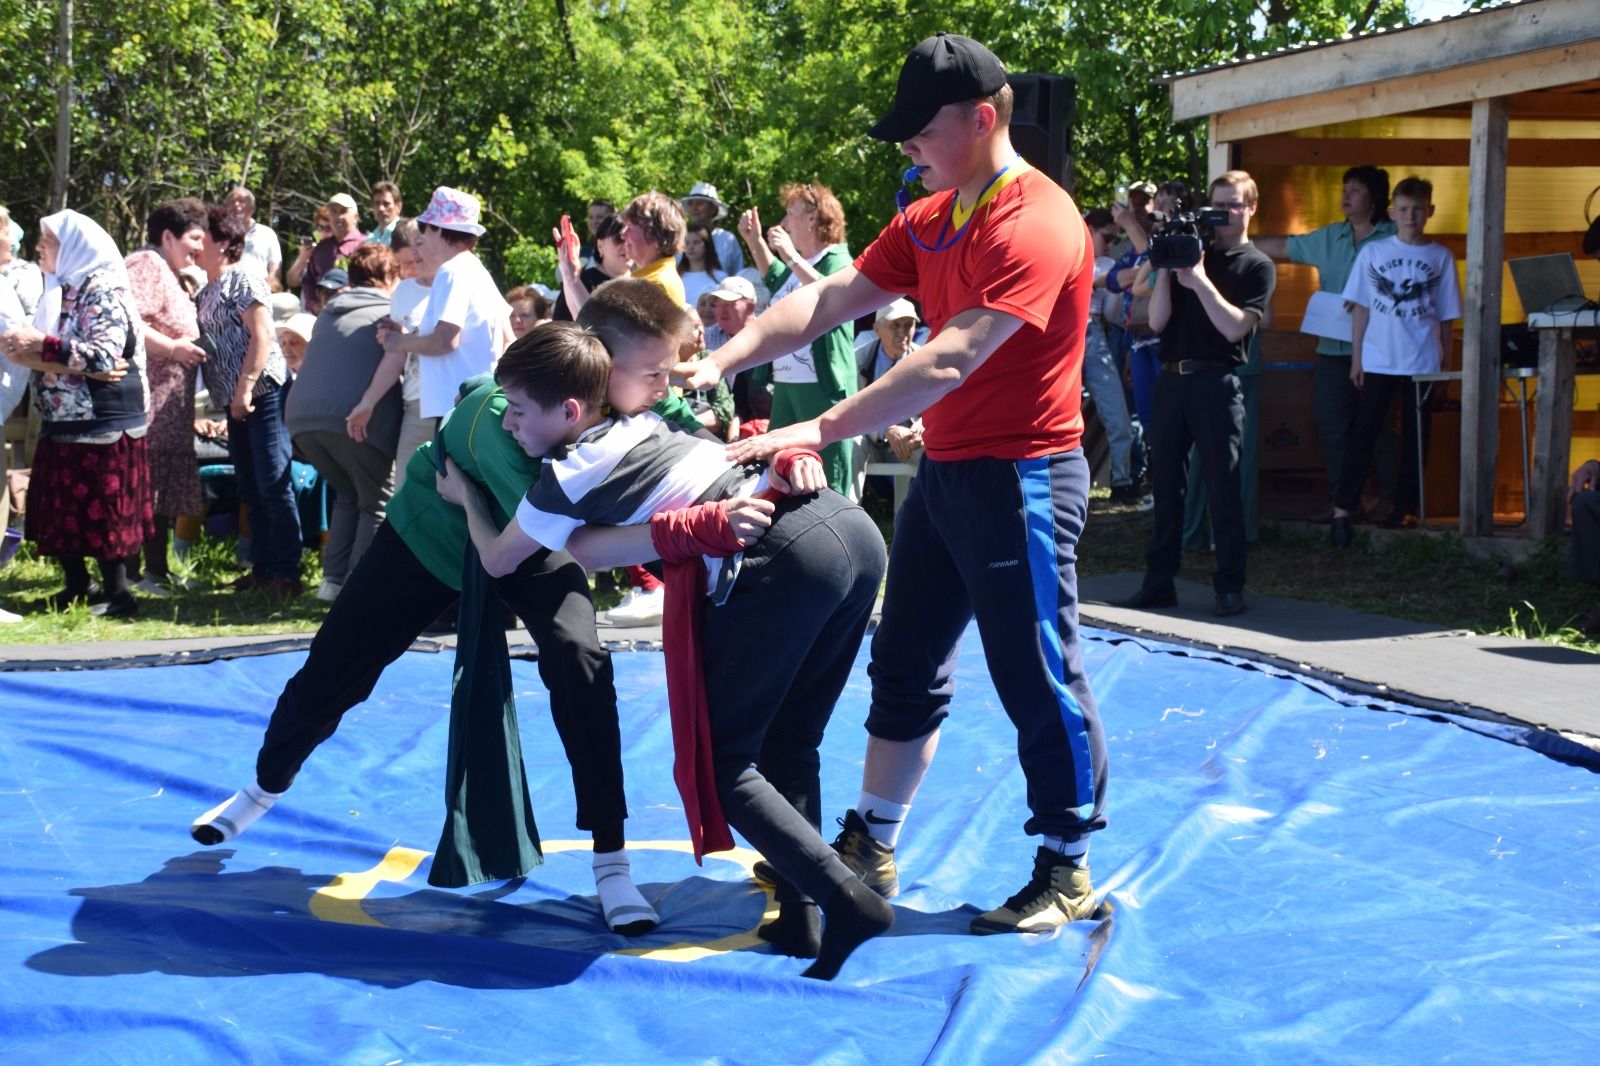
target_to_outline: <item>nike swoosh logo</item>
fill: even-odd
[[[889,825],[901,823],[902,819],[888,819],[875,816],[871,809],[863,812],[863,818],[866,823],[877,825]]]

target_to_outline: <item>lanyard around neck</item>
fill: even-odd
[[[908,219],[905,231],[918,248],[931,253],[942,252],[954,246],[977,216],[978,207],[982,204],[984,196],[1021,157],[1015,155],[992,176],[980,191],[970,215],[952,234],[948,234],[951,216],[947,216],[932,245],[924,244],[917,236]],[[896,203],[899,214],[904,216],[911,200],[910,183],[915,181],[924,168],[920,166],[913,166],[906,169],[902,178],[903,186],[896,194]],[[952,216],[959,196],[959,190],[952,200],[951,209]]]

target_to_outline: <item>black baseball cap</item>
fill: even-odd
[[[883,141],[902,142],[914,136],[927,126],[941,107],[992,95],[1007,83],[1005,68],[998,58],[983,45],[965,36],[941,33],[923,40],[909,54],[901,70],[893,108],[868,131],[869,136]]]

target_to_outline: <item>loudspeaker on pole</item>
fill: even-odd
[[[1076,94],[1075,79],[1067,75],[1043,73],[1022,73],[1007,76],[1015,97],[1010,130],[1013,145],[1030,164],[1070,191],[1074,184],[1071,139],[1075,116]]]

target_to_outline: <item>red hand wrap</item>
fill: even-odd
[[[703,556],[726,557],[739,552],[742,547],[720,502],[712,501],[672,511],[659,513],[650,518],[650,528],[652,543],[661,560],[668,563],[683,562]]]
[[[782,450],[775,454],[770,463],[772,470],[785,480],[792,483],[794,466],[801,458],[809,458],[821,463],[821,458],[819,453],[810,449],[802,448],[792,448]]]
[[[774,455],[769,464],[772,471],[792,486],[793,482],[793,469],[798,460],[808,457],[821,462],[821,457],[817,452],[802,448],[783,449]],[[785,494],[770,486],[757,494],[761,498],[777,503]]]

